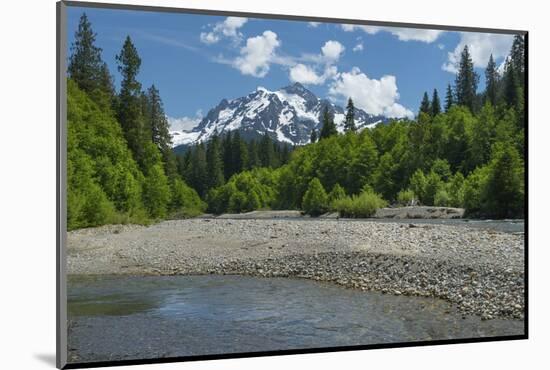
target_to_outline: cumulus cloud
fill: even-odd
[[[242,34],[238,31],[248,20],[247,18],[237,17],[228,17],[222,22],[216,23],[213,28],[211,32],[201,32],[200,37],[201,42],[208,44],[212,44],[216,43],[221,40],[222,37],[226,37],[231,39],[238,43],[242,38]]]
[[[337,41],[329,40],[324,45],[321,49],[322,53],[322,54],[326,60],[330,62],[334,62],[338,60],[345,49],[343,45]]]
[[[234,60],[232,66],[240,70],[242,74],[249,75],[256,77],[263,77],[268,73],[271,63],[273,63],[276,58],[275,50],[279,47],[281,43],[277,36],[277,34],[269,30],[266,30],[260,35],[254,37],[248,38],[245,46],[241,48],[240,53],[241,55]]]
[[[372,114],[378,115],[382,114],[388,117],[401,118],[405,117],[410,118],[414,117],[413,112],[398,103],[399,95],[395,76],[390,75],[386,75],[378,80],[370,78],[358,68],[354,67],[351,71],[338,74],[335,80],[331,85],[329,89],[329,95],[336,99],[344,100],[350,97],[354,100],[356,106]]]
[[[508,56],[513,40],[514,35],[494,34],[484,33],[462,32],[460,42],[453,51],[448,53],[448,58],[447,62],[443,64],[442,69],[451,73],[457,73],[460,60],[460,55],[467,44],[469,49],[474,66],[482,68],[485,68],[492,53],[494,60]]]
[[[318,27],[320,24],[320,22],[308,22],[308,26],[314,28]]]
[[[376,34],[380,32],[388,32],[397,37],[401,41],[418,41],[428,43],[436,41],[443,32],[438,30],[420,29],[409,28],[387,27],[376,26],[360,25],[344,24],[340,27],[347,32],[352,32],[356,30],[360,30],[369,34]]]
[[[363,42],[362,44],[361,42],[356,45],[355,46],[352,50],[355,52],[363,51],[364,49]]]
[[[326,80],[335,77],[337,74],[337,67],[334,65],[340,58],[345,49],[343,45],[337,41],[329,40],[321,47],[321,54],[304,55],[298,60],[302,61],[289,67],[289,77],[291,81],[306,84],[313,84],[317,85],[324,84]],[[300,62],[309,62],[313,64],[307,65]]]
[[[195,117],[186,117],[188,116],[180,117],[173,117],[167,116],[167,119],[170,126],[170,131],[188,131],[192,129],[197,126],[200,122],[202,118],[202,111],[198,110]]]
[[[324,71],[321,75],[313,68],[303,64],[299,63],[294,66],[290,68],[289,78],[293,82],[299,82],[303,84],[310,84],[319,85],[325,83],[326,80],[333,77],[337,75],[337,70],[336,66],[328,65],[325,67]]]

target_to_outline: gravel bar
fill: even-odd
[[[465,314],[477,314],[483,319],[504,318],[522,319],[524,315],[524,236],[490,230],[444,225],[362,222],[328,219],[311,220],[198,218],[194,219],[166,221],[151,226],[113,225],[68,232],[68,274],[185,275],[214,274],[236,274],[267,277],[291,277],[333,282],[346,287],[398,295],[410,295],[442,298],[454,304]]]

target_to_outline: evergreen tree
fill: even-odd
[[[169,178],[173,178],[176,173],[176,164],[174,155],[172,151],[172,145],[171,136],[169,130],[169,124],[166,117],[158,89],[153,85],[147,90],[146,101],[147,105],[145,118],[147,130],[151,135],[151,141],[154,143],[161,153],[164,164],[165,171]]]
[[[431,115],[434,117],[439,114],[441,113],[441,106],[439,96],[437,90],[438,89],[434,89],[432,97],[431,108]]]
[[[129,147],[133,153],[136,160],[143,170],[145,167],[145,147],[144,142],[150,141],[149,136],[146,131],[143,113],[141,85],[136,79],[141,64],[141,60],[129,36],[128,35],[121,51],[116,57],[118,64],[118,69],[122,76],[121,88],[119,96],[117,117],[123,129]]]
[[[479,77],[475,71],[472,59],[467,45],[465,45],[460,57],[459,69],[455,81],[456,104],[468,107],[472,113],[474,111],[476,100],[476,94]]]
[[[315,143],[317,140],[317,131],[313,128],[311,132],[310,138],[310,142],[313,143]]]
[[[290,161],[291,151],[290,146],[285,143],[282,148],[281,154],[280,165],[284,165],[288,163]]]
[[[485,71],[486,85],[485,99],[492,105],[496,105],[497,100],[499,77],[496,64],[494,61],[492,53]]]
[[[204,143],[199,143],[201,144],[196,145],[191,155],[190,159],[190,163],[185,177],[189,185],[196,190],[197,193],[203,198],[206,194],[208,180],[207,177],[207,163],[205,145]]]
[[[83,91],[90,93],[101,87],[101,83],[104,64],[101,58],[101,48],[95,46],[96,34],[93,32],[91,24],[88,19],[87,15],[83,13],[80,18],[78,27],[74,37],[75,39],[71,47],[71,55],[69,59],[68,70],[69,77],[74,80]]]
[[[424,92],[423,98],[420,105],[419,112],[419,116],[421,112],[429,115],[431,114],[431,105],[429,97],[427,92]]]
[[[225,135],[222,142],[223,160],[224,178],[228,181],[235,172],[233,164],[233,153],[232,138],[232,134],[229,130]]]
[[[261,165],[261,163],[259,155],[258,147],[258,143],[254,140],[250,140],[248,144],[248,156],[249,160],[248,164],[248,168],[251,169],[262,166]]]
[[[519,86],[517,74],[515,70],[514,64],[510,58],[505,64],[504,81],[504,92],[503,90],[504,99],[508,107],[516,107],[518,104],[521,98],[519,94]]]
[[[232,161],[233,169],[234,173],[239,173],[247,168],[248,160],[248,151],[245,142],[241,138],[240,134],[237,129],[233,135],[231,147],[232,147]]]
[[[266,131],[260,141],[259,148],[259,155],[260,163],[262,167],[274,167],[275,161],[275,155],[274,146]]]
[[[349,98],[347,103],[344,127],[344,131],[347,132],[355,132],[357,129],[355,123],[354,116],[355,118],[355,110],[353,102],[351,98]]]
[[[519,86],[524,87],[525,73],[525,52],[524,37],[520,35],[516,35],[513,42],[510,53],[510,57],[516,76],[517,82]]]
[[[221,146],[219,138],[216,131],[208,143],[206,155],[207,167],[207,174],[206,185],[207,189],[214,188],[220,186],[224,184],[223,165],[221,153]]]
[[[328,109],[328,106],[325,106],[323,112],[322,119],[323,125],[320,132],[319,139],[327,138],[334,135],[337,135],[337,131],[333,118]]]
[[[445,111],[448,112],[450,108],[454,105],[454,99],[452,87],[449,83],[447,86],[445,102]]]

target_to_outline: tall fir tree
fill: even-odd
[[[322,120],[323,124],[320,132],[319,139],[323,139],[337,134],[338,133],[332,116],[329,111],[327,106],[325,106],[323,112],[322,116]]]
[[[313,128],[310,135],[310,141],[311,143],[315,143],[316,142],[318,137],[317,136],[317,131]]]
[[[233,160],[232,132],[228,131],[223,137],[222,144],[222,155],[223,159],[224,179],[229,180],[231,176],[235,173],[234,169]]]
[[[447,113],[454,104],[454,97],[452,88],[450,84],[448,84],[447,87],[445,101],[445,110]]]
[[[517,107],[520,100],[518,76],[516,72],[514,64],[512,59],[508,59],[505,64],[504,77],[504,89],[503,93],[504,99],[508,107]]]
[[[248,164],[248,168],[250,169],[255,168],[261,166],[261,165],[258,148],[258,144],[256,140],[250,140],[248,143],[248,157],[249,159]]]
[[[90,93],[101,87],[102,71],[104,64],[101,58],[101,51],[103,50],[95,45],[96,33],[93,32],[91,24],[85,12],[80,17],[78,28],[74,36],[74,41],[71,47],[71,55],[69,59],[68,70],[69,77],[75,81],[81,90]]]
[[[273,143],[266,131],[260,140],[259,149],[259,155],[260,163],[262,167],[274,167],[275,161],[275,153]]]
[[[215,132],[208,143],[206,154],[207,168],[207,180],[206,186],[208,189],[215,188],[224,184],[223,164],[222,157],[221,146],[218,134]]]
[[[424,93],[419,109],[419,116],[421,112],[429,115],[431,114],[431,103],[427,92],[424,92]]]
[[[208,178],[207,177],[207,162],[205,144],[201,143],[196,145],[190,156],[189,166],[185,178],[189,185],[194,188],[201,197],[203,197],[206,195]]]
[[[434,89],[433,92],[431,104],[431,115],[434,117],[439,114],[441,113],[441,105],[437,89]]]
[[[241,139],[240,133],[237,129],[233,135],[231,146],[232,148],[232,161],[233,169],[234,173],[239,173],[246,169],[248,164],[248,152],[245,141]]]
[[[525,46],[524,37],[521,35],[515,35],[513,43],[511,49],[510,54],[510,58],[513,65],[514,70],[516,74],[517,83],[523,88],[524,87],[525,57]]]
[[[355,123],[355,110],[353,102],[351,98],[352,97],[350,97],[347,104],[346,111],[344,127],[344,131],[347,132],[355,132],[357,129]]]
[[[456,103],[459,105],[465,106],[469,108],[471,112],[474,112],[476,103],[476,95],[479,77],[475,71],[472,59],[467,45],[465,45],[460,58],[459,66],[455,81],[455,87]]]
[[[118,69],[122,76],[121,88],[118,100],[117,112],[117,116],[122,128],[129,147],[133,153],[136,160],[144,171],[147,158],[145,152],[146,147],[145,142],[150,140],[146,130],[143,114],[143,102],[140,82],[137,81],[137,75],[139,72],[141,60],[136,49],[128,35],[121,51],[116,57],[118,64]]]
[[[494,62],[493,55],[491,54],[485,71],[486,87],[485,96],[485,100],[494,106],[497,102],[498,93],[499,75],[497,69],[496,63]]]
[[[151,141],[154,143],[161,153],[164,164],[165,171],[169,178],[173,178],[176,173],[176,164],[174,155],[172,151],[172,142],[169,130],[169,124],[165,114],[162,101],[158,90],[153,84],[147,91],[146,100],[147,104],[145,120],[146,128],[151,135]]]

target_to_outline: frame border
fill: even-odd
[[[523,30],[428,24],[307,16],[204,9],[122,4],[61,0],[56,3],[57,23],[56,27],[57,47],[56,86],[57,90],[56,102],[57,140],[56,144],[57,202],[56,214],[57,218],[56,279],[56,367],[60,369],[71,369],[198,361],[273,356],[351,351],[378,349],[413,347],[520,340],[529,339],[528,262],[528,236],[529,232],[528,197],[528,167],[529,147],[528,143],[529,111],[528,96],[529,76],[528,69],[529,31]],[[525,107],[524,152],[524,180],[525,186],[524,211],[524,334],[518,335],[392,343],[331,347],[250,352],[143,359],[72,363],[68,363],[67,337],[68,335],[66,273],[66,242],[67,238],[66,219],[66,172],[67,110],[66,101],[67,95],[66,84],[67,18],[66,7],[141,11],[221,16],[237,16],[255,18],[347,24],[443,30],[448,31],[508,34],[519,34],[524,36],[525,54],[525,78],[524,101]]]

